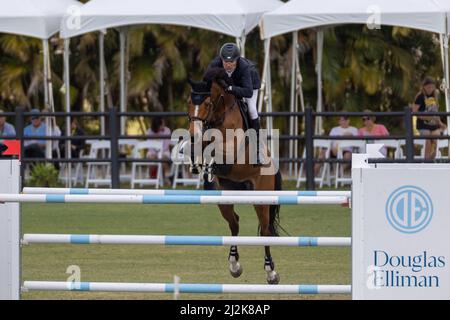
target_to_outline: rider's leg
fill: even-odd
[[[252,98],[247,98],[248,110],[251,121],[251,128],[255,130],[256,131],[257,143],[257,150],[256,161],[256,165],[261,165],[260,148],[260,127],[261,129],[260,121],[257,109],[257,104],[258,90],[254,90]]]
[[[246,100],[248,105],[248,112],[251,120],[253,120],[258,119],[259,115],[258,116],[257,106],[258,90],[253,90],[253,95],[251,98],[247,98]]]

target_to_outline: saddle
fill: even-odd
[[[243,127],[244,131],[248,130],[250,127],[251,120],[250,119],[248,111],[248,104],[242,99],[237,99],[237,104],[238,104],[242,119],[243,119]]]

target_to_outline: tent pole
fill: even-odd
[[[126,95],[126,86],[125,81],[126,83],[125,66],[125,52],[127,33],[126,29],[122,28],[119,30],[120,40],[120,112],[126,112],[126,104],[127,100]],[[126,118],[121,116],[120,121],[120,134],[124,136],[125,132]]]
[[[236,38],[236,42],[241,52],[241,56],[245,58],[246,54],[246,37],[245,32],[244,30],[241,36],[242,37]]]
[[[296,84],[296,61],[298,38],[298,31],[292,32],[292,42],[291,77],[291,87],[290,110],[291,113],[295,112],[295,107],[297,95]],[[291,115],[289,118],[289,135],[294,136],[295,129],[294,126],[294,121],[296,118]],[[294,141],[289,139],[289,158],[292,159],[294,155]],[[293,174],[293,164],[291,161],[289,164],[289,177],[292,178]]]
[[[295,112],[298,112],[298,105],[300,100],[301,111],[304,112],[305,110],[304,98],[303,94],[303,90],[302,86],[303,80],[301,72],[299,54],[299,48],[297,43],[296,54],[296,91],[297,93],[295,103]],[[294,144],[294,158],[298,158],[299,145],[299,141],[295,139]],[[297,115],[295,118],[295,130],[294,134],[299,136],[299,118]],[[298,176],[298,167],[299,167],[298,163],[295,163],[295,175]]]
[[[302,112],[306,111],[305,110],[305,105],[303,91],[303,78],[301,72],[300,62],[299,57],[297,52],[296,62],[297,78],[297,88],[300,100],[300,104]]]
[[[42,39],[43,51],[43,70],[44,76],[43,75],[44,90],[44,112],[51,112],[50,108],[49,97],[48,69],[49,44],[47,39]],[[52,159],[52,141],[47,139],[45,151],[46,159]],[[51,118],[45,117],[46,132],[46,136],[52,136]]]
[[[266,48],[265,49],[268,54],[268,59],[266,67],[267,67],[266,74],[267,79],[266,80],[266,86],[267,108],[267,112],[271,113],[273,112],[272,99],[271,78],[270,56],[270,39],[265,41],[267,42],[265,44]],[[268,133],[271,137],[270,144],[270,150],[272,153],[274,149],[273,130],[273,118],[272,116],[267,118],[267,127]]]
[[[65,104],[66,112],[69,113],[71,112],[70,81],[70,39],[64,39],[64,72],[65,94]],[[67,163],[66,179],[66,185],[70,188],[72,183],[71,178],[72,177],[71,170],[71,163]],[[67,114],[65,123],[66,135],[69,138],[71,134],[71,116]],[[65,147],[66,145],[65,152],[65,156],[67,159],[71,159],[71,140],[66,140]]]
[[[319,29],[317,33],[317,65],[316,69],[317,73],[317,107],[316,109],[318,113],[323,111],[322,78],[322,71],[323,49],[323,43],[324,37],[323,30]],[[322,117],[316,117],[316,128],[315,132],[320,135],[323,131],[323,121]]]
[[[100,66],[99,70],[100,88],[100,112],[105,112],[105,68],[104,45],[104,38],[106,30],[103,30],[99,31],[99,46]],[[100,117],[100,132],[102,136],[104,136],[106,131],[105,130],[105,117],[101,116],[103,117]]]
[[[270,50],[267,49],[270,48],[270,39],[266,39],[265,41],[264,39],[264,63],[262,73],[262,80],[261,87],[259,95],[258,104],[258,111],[259,113],[263,112],[263,106],[265,105],[267,97],[266,90],[268,80],[267,75],[267,67],[270,62]],[[267,104],[266,106],[266,112],[267,110]]]
[[[44,108],[48,108],[49,106],[49,102],[48,83],[48,69],[47,65],[48,61],[47,57],[49,53],[48,50],[49,50],[47,38],[42,40],[43,52],[43,69],[44,77],[43,75],[44,91]]]
[[[450,112],[450,83],[449,85],[450,77],[449,55],[449,40],[448,35],[444,35],[443,48],[444,46],[444,70],[445,74],[444,76],[445,80],[444,87],[445,96],[446,104],[446,112]],[[450,115],[447,115],[447,126],[449,126],[450,124]]]
[[[47,64],[48,86],[49,105],[49,109],[51,112],[55,112],[55,108],[53,91],[52,76],[51,59],[50,50],[48,50],[47,60]],[[56,117],[51,117],[51,125],[52,131],[57,128]],[[58,152],[57,156],[61,158],[58,147]],[[52,142],[52,146],[55,143],[60,143],[58,142]]]

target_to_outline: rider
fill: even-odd
[[[259,138],[260,122],[257,110],[257,101],[258,91],[261,86],[261,81],[259,75],[253,62],[240,56],[240,51],[236,44],[232,43],[226,43],[221,47],[219,56],[212,60],[208,67],[208,69],[220,67],[220,68],[224,68],[228,75],[232,80],[233,85],[229,86],[226,90],[227,92],[232,94],[239,99],[245,99],[247,103],[250,120],[250,127],[256,131],[257,141],[257,165],[261,165],[261,162],[259,146]]]

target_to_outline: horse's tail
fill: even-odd
[[[271,232],[272,236],[279,236],[279,234],[278,229],[280,225],[279,221],[280,221],[279,215],[280,209],[280,205],[270,205],[269,212],[269,231]],[[280,171],[278,171],[274,177],[275,179],[275,186],[274,191],[278,191],[282,190],[282,177]]]

